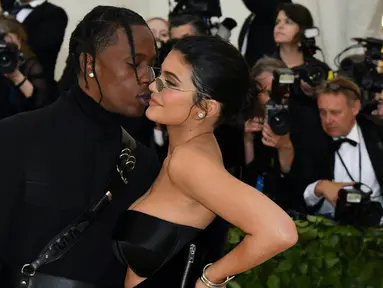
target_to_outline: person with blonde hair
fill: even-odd
[[[168,41],[169,39],[169,25],[168,21],[160,17],[154,17],[152,18],[151,18],[146,21],[154,36],[156,40],[156,41],[163,42],[163,43]]]
[[[26,43],[28,37],[21,23],[20,24],[13,16],[0,15],[0,39],[6,42],[11,52],[15,57],[14,61],[18,61],[18,63],[14,63],[15,69],[0,76],[0,89],[1,93],[0,100],[0,118],[4,118],[20,112],[37,109],[48,104],[50,90],[42,68],[35,55]],[[3,68],[0,65],[0,75]]]

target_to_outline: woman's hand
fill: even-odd
[[[199,278],[196,283],[196,284],[195,288],[207,288]]]
[[[262,137],[262,142],[265,146],[272,147],[278,149],[280,149],[291,145],[290,137],[288,134],[281,136],[276,135],[272,130],[269,124],[265,124],[263,128],[262,133],[263,139]]]
[[[264,119],[263,119],[259,117],[254,117],[256,118],[249,119],[249,120],[245,122],[245,132],[247,133],[258,132],[262,131],[264,122]]]
[[[314,96],[315,92],[315,88],[311,86],[307,83],[305,81],[301,80],[301,88],[304,94],[311,97]]]

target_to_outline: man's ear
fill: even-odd
[[[355,101],[352,108],[353,115],[356,116],[359,114],[361,107],[361,101],[359,99],[355,100]]]
[[[89,75],[89,73],[94,73],[93,68],[93,57],[87,53],[81,53],[79,57],[80,57],[79,61],[80,65],[80,70],[82,74]],[[85,64],[86,62],[86,66]]]

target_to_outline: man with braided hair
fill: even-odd
[[[20,278],[22,266],[35,260],[46,244],[58,233],[81,214],[89,205],[103,196],[108,185],[109,176],[114,169],[122,147],[121,121],[125,116],[134,117],[143,115],[149,84],[154,78],[152,66],[156,57],[156,51],[154,38],[144,19],[139,15],[127,9],[99,5],[84,17],[72,34],[70,42],[70,56],[71,66],[78,77],[78,83],[49,107],[9,118],[0,122],[0,287],[26,287]],[[112,235],[114,227],[121,213],[145,193],[157,175],[159,166],[156,157],[141,144],[137,142],[136,165],[127,185],[121,185],[123,191],[113,191],[113,200],[81,240],[60,259],[41,267],[36,274],[37,287],[43,288],[96,287],[123,287],[126,269],[114,256]]]

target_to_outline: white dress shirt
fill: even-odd
[[[370,187],[373,192],[371,196],[372,200],[379,202],[383,205],[383,200],[381,194],[381,188],[377,180],[365,143],[362,133],[359,126],[356,123],[346,138],[353,140],[358,143],[355,147],[347,142],[343,143],[338,151],[344,163],[355,182],[360,182]],[[350,178],[337,153],[335,154],[334,175],[333,182],[354,182]],[[317,184],[320,181],[317,181],[309,185],[308,185],[304,192],[304,197],[305,201],[308,206],[313,206],[319,202],[323,197],[317,197],[314,192]],[[320,214],[329,214],[334,215],[335,211],[335,207],[330,204],[330,202],[325,199],[318,212]],[[359,151],[361,151],[361,179],[359,179],[360,175],[359,155]],[[370,190],[362,185],[361,189],[364,193]],[[334,140],[339,139],[334,136]],[[345,189],[350,189],[349,188],[345,187]]]
[[[245,34],[241,49],[241,54],[244,56],[246,54],[248,42],[248,38],[251,25],[251,24],[255,17],[255,15],[253,14],[250,19],[248,28]]]
[[[17,13],[16,18],[20,23],[24,23],[23,22],[29,15],[33,10],[34,9],[24,8]],[[34,0],[27,4],[34,8],[46,2],[46,0]]]

